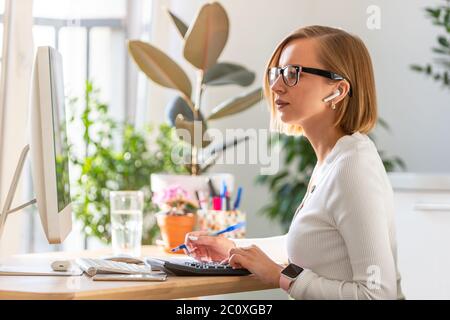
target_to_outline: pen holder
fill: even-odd
[[[212,232],[217,232],[237,223],[246,221],[246,213],[238,210],[197,210],[198,220],[198,229],[205,231]],[[222,234],[228,238],[245,238],[245,232],[246,228],[244,224],[244,226],[236,230]]]

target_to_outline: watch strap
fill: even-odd
[[[291,285],[293,281],[294,280],[290,279],[284,275],[282,273],[280,276],[280,288],[281,288],[287,292],[288,292]]]

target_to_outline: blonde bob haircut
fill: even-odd
[[[313,25],[301,28],[292,33],[279,43],[268,62],[266,70],[279,64],[279,58],[284,47],[294,39],[308,39],[312,38],[317,40],[318,60],[326,70],[339,74],[349,81],[352,89],[352,96],[347,96],[338,103],[335,110],[337,116],[335,126],[340,126],[347,135],[356,132],[367,133],[375,126],[377,119],[377,106],[374,76],[371,59],[368,51],[361,39],[340,29],[330,27]],[[280,119],[274,101],[274,97],[269,84],[268,75],[266,71],[263,86],[265,96],[269,103],[271,118],[270,126],[271,130],[289,135],[303,135],[302,126],[285,124]]]

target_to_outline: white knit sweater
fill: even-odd
[[[357,132],[339,139],[320,166],[316,165],[311,179],[316,187],[304,199],[303,206],[298,209],[287,234],[282,236],[254,239],[234,239],[237,246],[257,245],[274,260],[280,263],[292,262],[305,269],[292,285],[289,292],[291,297],[297,299],[403,299],[400,283],[400,275],[398,271],[394,219],[393,192],[384,167],[374,144],[367,135]]]

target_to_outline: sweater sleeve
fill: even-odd
[[[278,236],[263,238],[252,238],[234,239],[230,239],[235,243],[237,247],[244,247],[252,245],[256,245],[273,260],[278,263],[283,264],[288,264],[288,258],[286,242],[286,235],[282,235]]]
[[[336,227],[345,243],[352,270],[352,280],[344,281],[329,279],[318,274],[313,270],[305,269],[290,287],[289,294],[296,299],[395,299],[397,292],[396,271],[394,259],[390,243],[388,216],[385,206],[390,195],[382,175],[385,171],[377,160],[359,155],[339,162],[333,170],[334,180],[330,187],[328,200],[325,209],[334,222]]]

